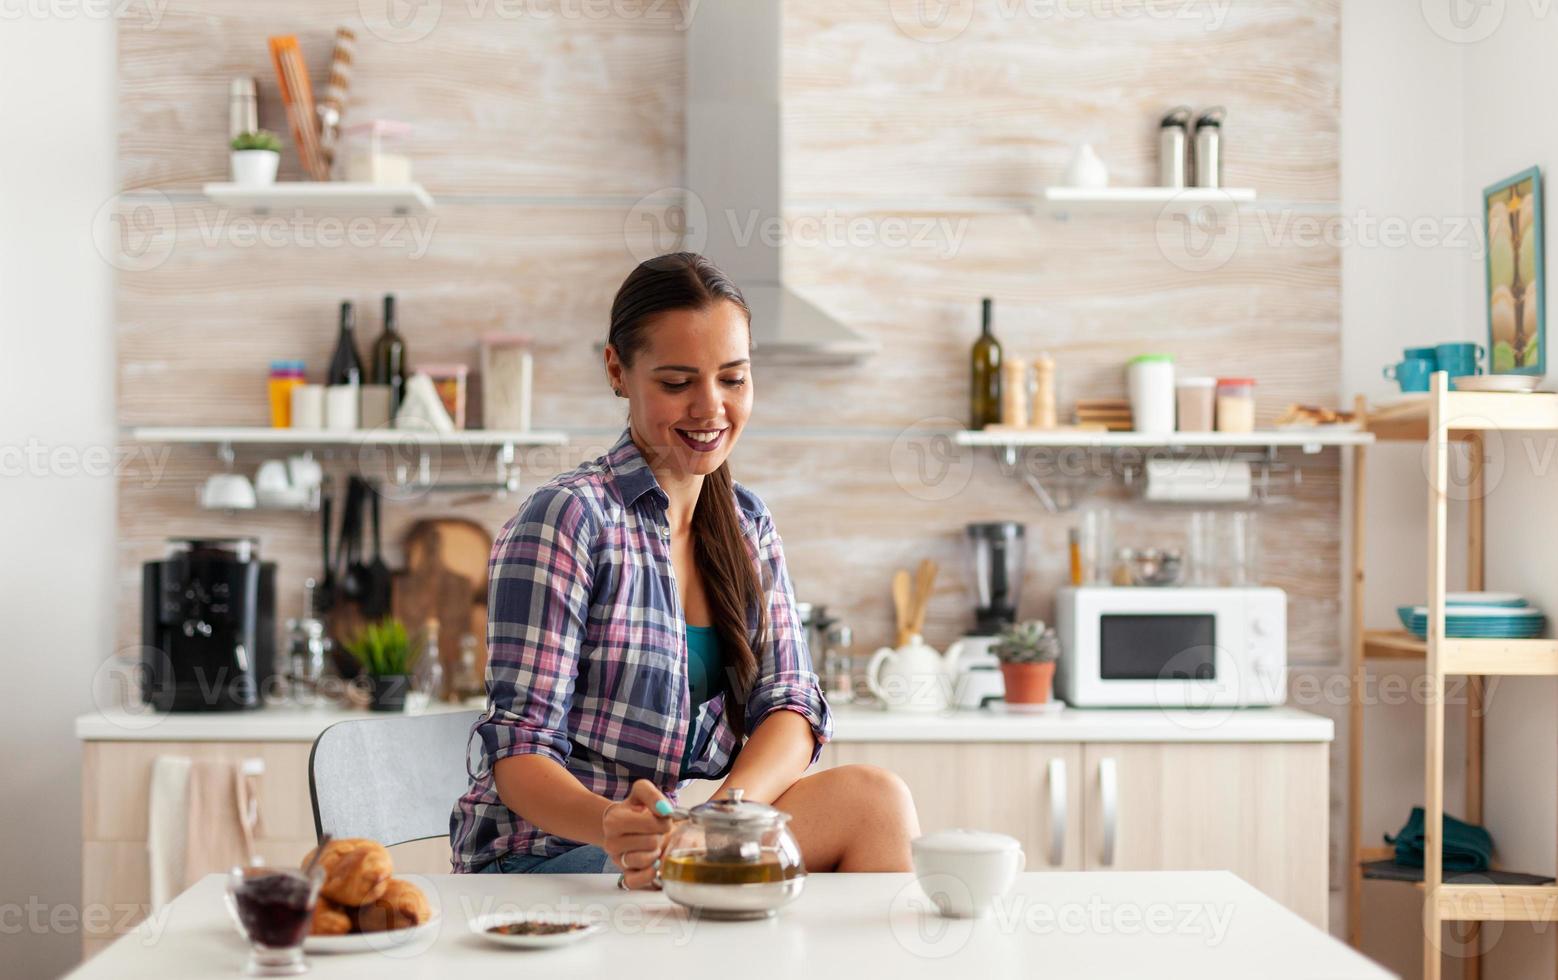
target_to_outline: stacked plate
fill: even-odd
[[[1478,592],[1474,593],[1449,593],[1446,597],[1446,636],[1455,638],[1524,639],[1541,637],[1545,629],[1545,615],[1538,609],[1532,607],[1524,597],[1513,593]],[[1427,606],[1398,606],[1398,616],[1406,629],[1420,639],[1426,637],[1428,617]]]
[[[1525,393],[1534,391],[1541,378],[1533,375],[1494,375],[1459,376],[1453,379],[1455,389],[1461,391],[1516,393]]]

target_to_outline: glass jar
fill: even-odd
[[[764,804],[744,801],[742,789],[730,789],[720,798],[676,814],[681,818],[668,837],[657,880],[669,899],[707,918],[746,919],[770,917],[801,894],[806,872],[798,844],[788,827],[789,815]]]
[[[1243,433],[1252,432],[1255,427],[1255,401],[1254,396],[1255,380],[1246,378],[1219,378],[1217,382],[1216,409],[1216,424],[1218,432]]]
[[[1214,430],[1216,379],[1209,377],[1187,377],[1179,380],[1176,387],[1177,403],[1177,430],[1183,432],[1209,432]]]

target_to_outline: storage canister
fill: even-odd
[[[1187,377],[1178,380],[1176,388],[1177,398],[1177,429],[1183,432],[1209,432],[1214,430],[1216,379],[1209,377]]]
[[[1217,382],[1216,411],[1217,431],[1239,433],[1252,432],[1255,427],[1255,405],[1254,394],[1255,380],[1247,378],[1219,378]]]
[[[1139,432],[1164,434],[1173,432],[1175,425],[1175,392],[1173,359],[1167,354],[1142,354],[1128,362],[1127,375],[1128,389],[1133,418],[1133,428]]]
[[[484,427],[491,430],[528,431],[531,426],[531,410],[533,375],[532,341],[528,335],[520,333],[490,333],[482,336],[482,378],[481,403]]]

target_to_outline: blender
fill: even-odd
[[[1000,631],[1015,623],[1023,569],[1025,526],[1017,522],[1001,521],[967,525],[967,534],[970,541],[978,602],[973,630],[953,644],[948,651],[948,659],[956,666],[953,685],[954,704],[960,708],[979,708],[1004,698],[1004,687],[999,662],[992,649]]]

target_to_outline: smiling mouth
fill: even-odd
[[[728,429],[687,429],[675,428],[675,432],[685,445],[697,452],[712,452],[722,445]]]

